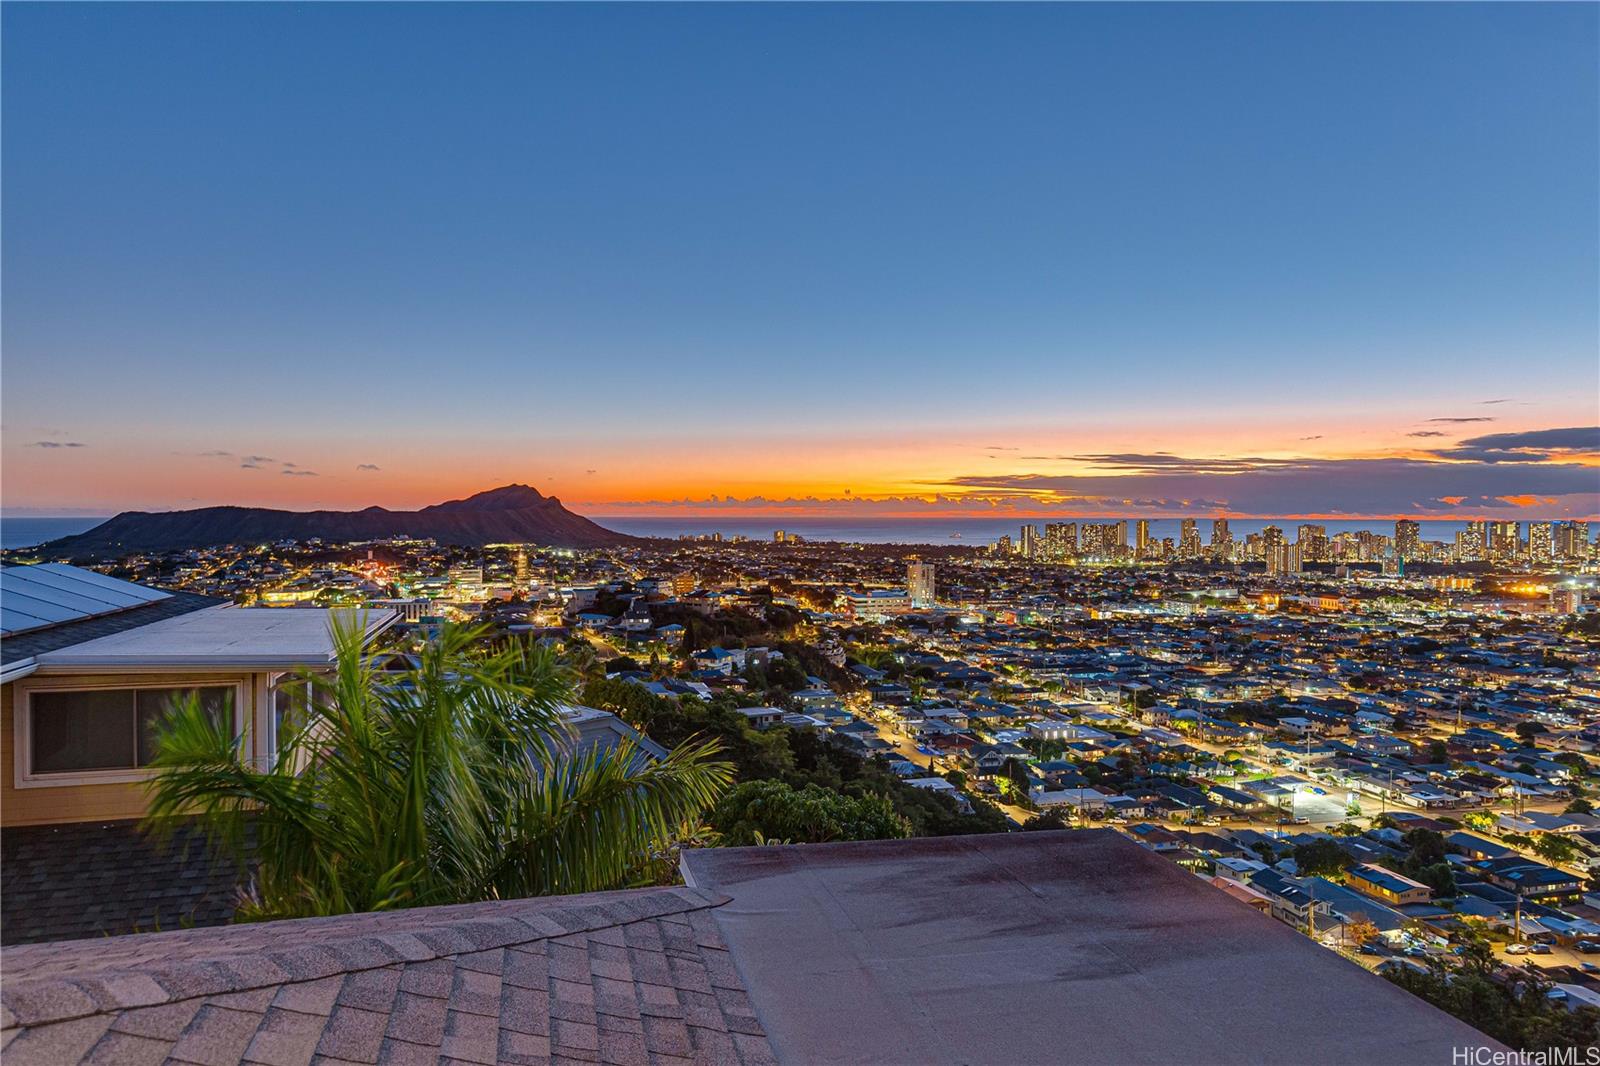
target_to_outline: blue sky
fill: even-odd
[[[1598,389],[1597,7],[1590,5],[465,6],[461,5],[7,5],[3,12],[6,504],[164,506],[200,502],[424,503],[460,472],[530,481],[588,501],[688,499],[727,493],[866,495],[986,478],[995,466],[959,452],[1002,435],[1034,452],[1391,458],[1429,417],[1493,417],[1460,435],[1593,426]],[[319,477],[265,479],[207,454],[293,456]],[[1004,476],[1094,475],[1067,467],[1016,466]]]

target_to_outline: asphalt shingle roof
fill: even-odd
[[[7,948],[0,957],[6,976],[0,1002],[0,1048],[9,1062],[199,1063],[304,1066],[311,1063],[534,1063],[679,1064],[695,1062],[763,1066],[776,1062],[711,912],[728,898],[687,888],[663,888],[416,909]]]
[[[0,944],[10,945],[214,925],[230,920],[243,874],[233,864],[216,856],[197,825],[176,826],[169,839],[156,839],[142,832],[135,821],[8,827],[0,835]],[[140,874],[130,880],[129,870]]]

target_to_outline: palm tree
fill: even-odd
[[[313,698],[281,724],[279,750],[266,770],[249,766],[232,731],[192,699],[176,704],[160,726],[148,826],[171,826],[174,816],[198,814],[223,847],[244,858],[246,823],[254,827],[257,873],[239,914],[246,919],[296,917],[557,893],[575,893],[619,887],[661,854],[716,801],[733,776],[713,742],[689,742],[653,763],[631,744],[578,754],[560,709],[572,696],[571,675],[551,651],[524,643],[484,649],[481,630],[449,626],[408,671],[378,670],[363,650],[361,625],[335,624],[336,664],[330,676],[305,675]]]

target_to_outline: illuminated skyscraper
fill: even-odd
[[[1261,532],[1261,547],[1262,557],[1266,558],[1280,546],[1287,543],[1282,529],[1274,525],[1266,525]]]
[[[1581,561],[1587,559],[1589,552],[1589,523],[1585,521],[1575,521],[1570,520],[1559,523],[1554,532],[1555,541],[1554,546],[1557,557],[1565,562]]]
[[[1046,557],[1054,561],[1062,561],[1070,559],[1078,553],[1078,532],[1076,523],[1052,523],[1045,526],[1044,539]]]
[[[1127,521],[1121,521],[1112,523],[1084,523],[1081,530],[1080,547],[1082,555],[1095,559],[1109,561],[1125,557],[1127,553]]]
[[[934,564],[911,560],[907,565],[907,593],[911,606],[915,608],[923,608],[931,606],[935,603],[935,568]]]
[[[1219,518],[1212,521],[1210,547],[1214,556],[1221,560],[1226,560],[1231,557],[1233,541],[1229,527],[1228,519]]]
[[[1180,559],[1195,559],[1201,554],[1201,543],[1197,523],[1194,519],[1183,519],[1181,523],[1179,543],[1177,551]]]
[[[1518,523],[1514,521],[1493,521],[1488,524],[1487,537],[1487,555],[1491,562],[1502,563],[1514,560],[1520,553],[1520,543]]]
[[[1548,566],[1553,560],[1553,547],[1554,543],[1552,522],[1530,522],[1528,526],[1528,562],[1534,566]]]
[[[1394,539],[1395,552],[1397,556],[1409,560],[1416,560],[1421,556],[1420,524],[1414,520],[1400,519],[1395,522]]]
[[[1456,549],[1457,561],[1464,562],[1482,561],[1486,557],[1487,543],[1487,523],[1480,521],[1468,522],[1465,528],[1456,534]]]
[[[1095,559],[1103,559],[1105,552],[1105,541],[1104,532],[1106,527],[1098,523],[1084,523],[1081,528],[1080,543],[1080,555]]]
[[[1149,520],[1141,519],[1135,522],[1135,554],[1137,559],[1145,559],[1150,555],[1151,551]]]
[[[1019,545],[1020,554],[1027,558],[1035,558],[1039,550],[1039,535],[1037,526],[1030,524],[1021,526]]]
[[[1301,562],[1326,562],[1329,558],[1329,543],[1325,525],[1302,524],[1298,529],[1297,542]]]

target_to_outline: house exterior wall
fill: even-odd
[[[145,784],[151,771],[119,771],[113,780],[94,782],[77,778],[93,778],[94,774],[73,775],[74,783],[55,783],[36,777],[30,781],[21,776],[26,766],[22,741],[26,733],[25,717],[30,692],[52,689],[119,688],[158,686],[240,685],[243,697],[236,707],[238,725],[243,735],[243,751],[258,765],[265,765],[270,756],[270,675],[261,673],[162,672],[158,673],[88,674],[37,674],[0,686],[0,827],[122,820],[142,817],[147,811]]]

